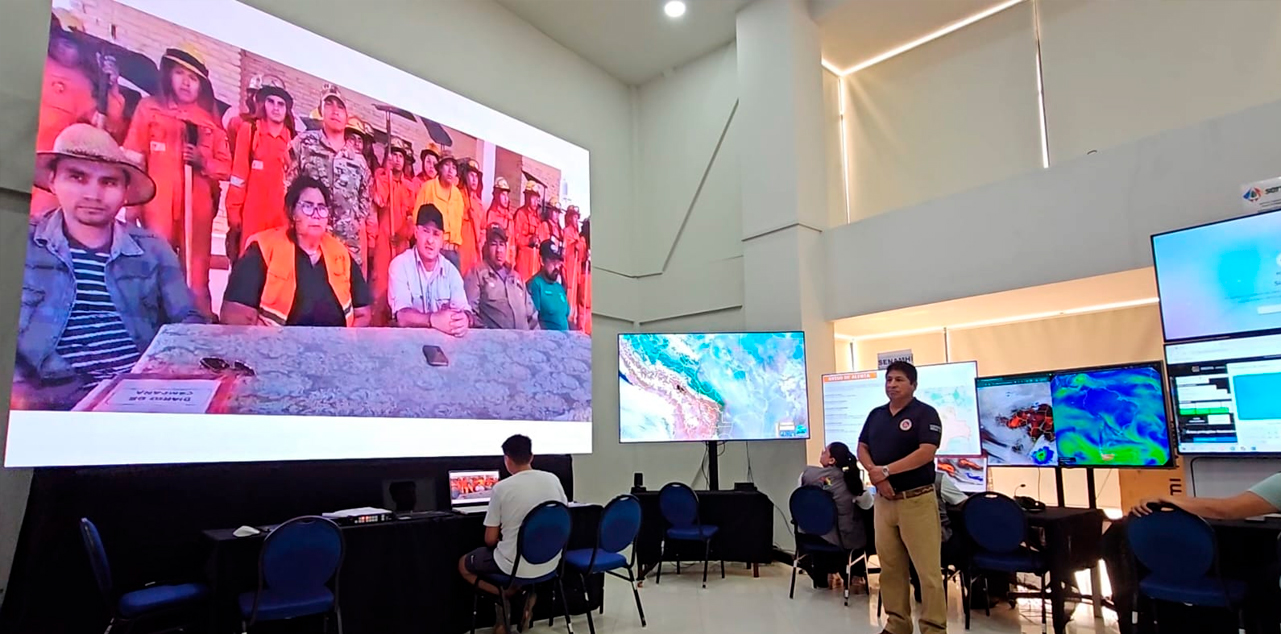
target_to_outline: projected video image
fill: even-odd
[[[233,0],[54,0],[36,136],[36,160],[5,465],[20,466],[400,457],[495,454],[503,438],[518,431],[533,436],[540,453],[586,453],[591,444],[591,220],[588,151]]]
[[[944,475],[963,492],[970,493],[982,492],[987,490],[987,459],[983,457],[970,457],[966,458],[936,458],[936,470]]]
[[[620,441],[627,442],[747,440],[809,437],[809,428],[803,332],[765,333],[662,334],[624,334],[619,336]]]
[[[980,378],[977,382],[979,417],[983,449],[991,465],[1052,466],[1058,463],[1056,440],[1055,412],[1052,403],[1050,374],[998,379]]]
[[[1162,376],[1158,366],[1144,366],[1056,373],[1051,382],[1060,463],[1065,466],[1163,466],[1170,461],[1170,443]]]

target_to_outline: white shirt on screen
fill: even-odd
[[[461,276],[457,268],[444,257],[439,257],[433,270],[428,271],[415,249],[409,249],[392,259],[389,265],[389,282],[388,295],[390,307],[393,315],[406,308],[412,308],[421,312],[429,313],[448,308],[465,311],[470,310]]]
[[[526,515],[538,505],[548,501],[568,502],[559,478],[548,472],[530,469],[518,473],[500,481],[494,486],[484,522],[485,527],[501,527],[501,538],[493,556],[500,569],[510,574],[517,554],[517,544],[520,528]],[[535,578],[552,572],[558,566],[559,558],[536,566],[523,560],[516,573],[522,578]]]

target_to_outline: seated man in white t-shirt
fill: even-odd
[[[493,488],[485,520],[485,546],[468,553],[459,562],[460,573],[469,585],[474,585],[491,594],[499,594],[499,588],[477,578],[497,574],[511,574],[515,560],[519,533],[524,517],[538,505],[550,501],[568,502],[560,481],[553,473],[532,469],[532,441],[524,435],[513,435],[502,444],[505,467],[511,476],[498,482]],[[537,565],[522,561],[517,571],[520,578],[538,578],[555,570],[559,564],[559,558]],[[522,622],[526,630],[532,613],[534,594],[530,593],[526,600]],[[506,631],[506,627],[494,630],[500,634]]]
[[[1131,509],[1134,515],[1147,515],[1153,511],[1148,504],[1163,503],[1171,504],[1200,517],[1211,519],[1228,520],[1243,519],[1281,512],[1281,472],[1264,479],[1243,492],[1226,498],[1204,498],[1183,496],[1171,497],[1162,496],[1143,499]]]

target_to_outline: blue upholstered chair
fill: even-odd
[[[1138,583],[1138,595],[1152,600],[1153,618],[1155,622],[1157,602],[1168,602],[1227,610],[1239,622],[1242,617],[1239,610],[1246,594],[1246,584],[1241,581],[1222,578],[1219,573],[1216,536],[1213,529],[1202,519],[1172,505],[1163,504],[1156,507],[1149,515],[1131,518],[1127,530],[1127,536],[1136,559],[1149,572]]]
[[[572,526],[570,511],[562,502],[550,501],[538,505],[525,516],[518,534],[516,559],[510,574],[479,575],[473,590],[473,609],[472,632],[475,632],[478,603],[481,596],[495,600],[500,607],[500,616],[505,624],[510,622],[509,592],[515,588],[522,587],[530,588],[541,583],[555,580],[569,634],[573,634],[568,605],[560,572],[565,562],[550,572],[536,577],[521,577],[519,568],[522,561],[535,566],[550,562],[562,556],[568,543]],[[482,580],[499,589],[500,595],[494,596],[480,590],[478,584]]]
[[[662,563],[666,557],[668,544],[672,542],[700,542],[704,547],[702,587],[706,588],[706,584],[711,541],[718,531],[718,526],[701,524],[699,501],[696,493],[688,486],[682,483],[673,482],[666,485],[660,490],[659,497],[660,512],[670,526],[667,530],[663,541],[656,579],[656,583],[661,583]],[[721,560],[721,575],[724,579],[724,562]],[[677,560],[677,574],[680,574],[681,561]]]
[[[121,632],[131,632],[140,624],[159,617],[172,617],[188,610],[194,616],[209,596],[209,589],[203,584],[197,583],[175,584],[153,584],[140,589],[117,595],[113,582],[110,564],[99,532],[95,524],[87,518],[81,518],[80,523],[80,532],[96,583],[110,613],[109,632],[119,627]],[[164,627],[172,627],[174,623],[166,622]]]
[[[628,581],[632,589],[642,627],[647,626],[640,597],[635,585],[634,565],[635,561],[635,549],[631,553],[630,558],[621,553],[632,546],[640,530],[641,518],[641,503],[634,495],[620,495],[606,505],[601,515],[595,548],[570,550],[565,555],[566,566],[578,572],[582,579],[585,593],[588,587],[587,578],[592,575],[604,573]],[[595,634],[593,618],[589,610],[587,614],[590,631]],[[626,577],[615,571],[626,570]]]
[[[1046,578],[1049,571],[1045,557],[1025,544],[1027,533],[1027,522],[1024,510],[1013,499],[993,491],[972,496],[961,506],[966,530],[974,546],[970,556],[968,578],[962,600],[965,607],[965,628],[969,628],[970,620],[969,596],[976,578],[983,578],[987,597],[987,577],[978,573],[985,571],[1004,573],[1027,573],[1039,575],[1040,579],[1042,634],[1047,631],[1046,601],[1050,600],[1046,592],[1048,586]],[[985,612],[990,616],[990,608]]]
[[[238,597],[238,605],[245,631],[261,622],[278,621],[324,614],[326,632],[330,613],[335,617],[338,634],[343,633],[339,596],[339,577],[345,550],[344,540],[339,527],[329,519],[313,516],[304,516],[289,520],[270,531],[263,542],[259,558],[257,587],[255,591],[243,593]]]
[[[790,495],[789,503],[796,546],[796,551],[793,562],[789,598],[794,598],[795,585],[798,567],[802,558],[822,553],[845,554],[847,558],[845,573],[846,581],[844,595],[845,606],[848,606],[849,594],[849,586],[848,582],[853,566],[866,556],[861,552],[856,559],[853,551],[832,544],[822,537],[837,528],[837,508],[831,495],[820,487],[811,485],[798,488]]]

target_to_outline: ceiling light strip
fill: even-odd
[[[1027,0],[1007,0],[1007,1],[981,12],[977,13],[922,37],[890,50],[857,64],[847,69],[839,71],[832,65],[826,61],[822,62],[825,67],[840,76],[845,76],[861,70],[896,56],[982,20],[1021,3]]]
[[[1041,147],[1043,168],[1048,168],[1050,164],[1047,115],[1045,105],[1043,75],[1039,6],[1041,0],[1032,0],[1034,35],[1037,92]]]

